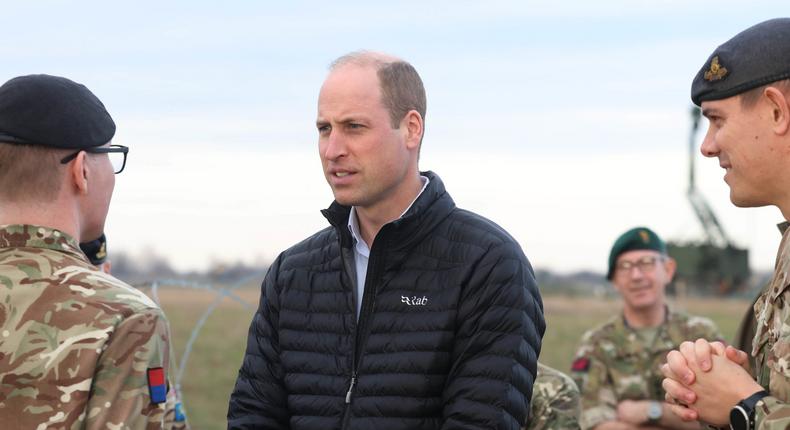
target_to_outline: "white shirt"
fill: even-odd
[[[356,300],[356,310],[357,318],[359,318],[366,279],[370,250],[367,244],[362,238],[358,223],[355,207],[352,206],[348,222],[348,227],[351,233],[355,243],[354,248],[354,257],[356,272],[357,283]],[[420,178],[423,184],[422,188],[418,194],[414,199],[398,218],[402,218],[427,187],[429,180],[426,176],[421,175]]]

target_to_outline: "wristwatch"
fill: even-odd
[[[730,411],[730,428],[733,430],[753,430],[754,426],[755,404],[763,398],[769,395],[768,391],[761,390],[737,403]]]
[[[663,408],[661,403],[657,401],[651,401],[648,406],[647,413],[647,424],[658,424],[663,414]]]

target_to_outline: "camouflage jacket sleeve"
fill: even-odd
[[[617,415],[616,411],[617,405],[615,390],[610,380],[608,365],[597,350],[587,334],[584,338],[574,360],[572,370],[572,376],[581,391],[581,408],[580,427],[584,430],[591,429],[603,422],[617,420]]]
[[[759,350],[758,361],[757,380],[771,395],[757,403],[755,410],[755,430],[766,430],[790,429],[790,369],[790,331],[788,324],[790,320],[790,310],[787,305],[777,305],[758,302],[754,310],[761,309],[761,313],[758,317],[758,332],[756,336],[753,354]],[[786,289],[774,300],[786,303],[790,293]],[[771,321],[767,324],[763,323],[762,328],[771,327],[764,330],[759,330],[761,322]],[[779,327],[774,332],[773,327]]]
[[[88,402],[85,421],[87,429],[121,428],[128,429],[163,429],[164,403],[154,404],[149,393],[148,369],[162,368],[167,375],[169,348],[169,340],[167,322],[159,309],[149,309],[142,312],[134,314],[117,325],[100,356],[91,390],[91,396]]]
[[[572,380],[568,377],[553,369],[547,368],[539,364],[538,376],[534,385],[529,421],[523,430],[579,430],[580,400],[580,394]]]

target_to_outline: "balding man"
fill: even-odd
[[[319,93],[317,122],[319,155],[335,200],[323,213],[331,225],[282,253],[272,265],[262,285],[260,304],[250,327],[247,350],[229,405],[228,429],[254,429],[520,429],[528,413],[541,339],[545,328],[541,302],[532,269],[517,242],[495,223],[455,206],[438,175],[417,168],[423,134],[426,102],[422,81],[410,63],[386,55],[364,52],[346,55],[335,61]]]

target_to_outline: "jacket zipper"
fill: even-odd
[[[382,248],[381,242],[383,242],[380,231],[371,250],[370,257],[368,264],[368,271],[362,297],[362,304],[356,330],[354,342],[354,354],[352,358],[352,374],[345,400],[346,405],[343,420],[342,429],[346,429],[350,420],[350,410],[353,391],[357,382],[358,374],[358,369],[361,359],[361,347],[365,342],[367,335],[367,328],[369,317],[372,313],[375,301],[376,286],[373,283],[378,279],[378,252],[374,252]],[[385,230],[385,226],[380,230]],[[352,275],[357,276],[354,272]],[[375,246],[378,242],[379,246]]]

